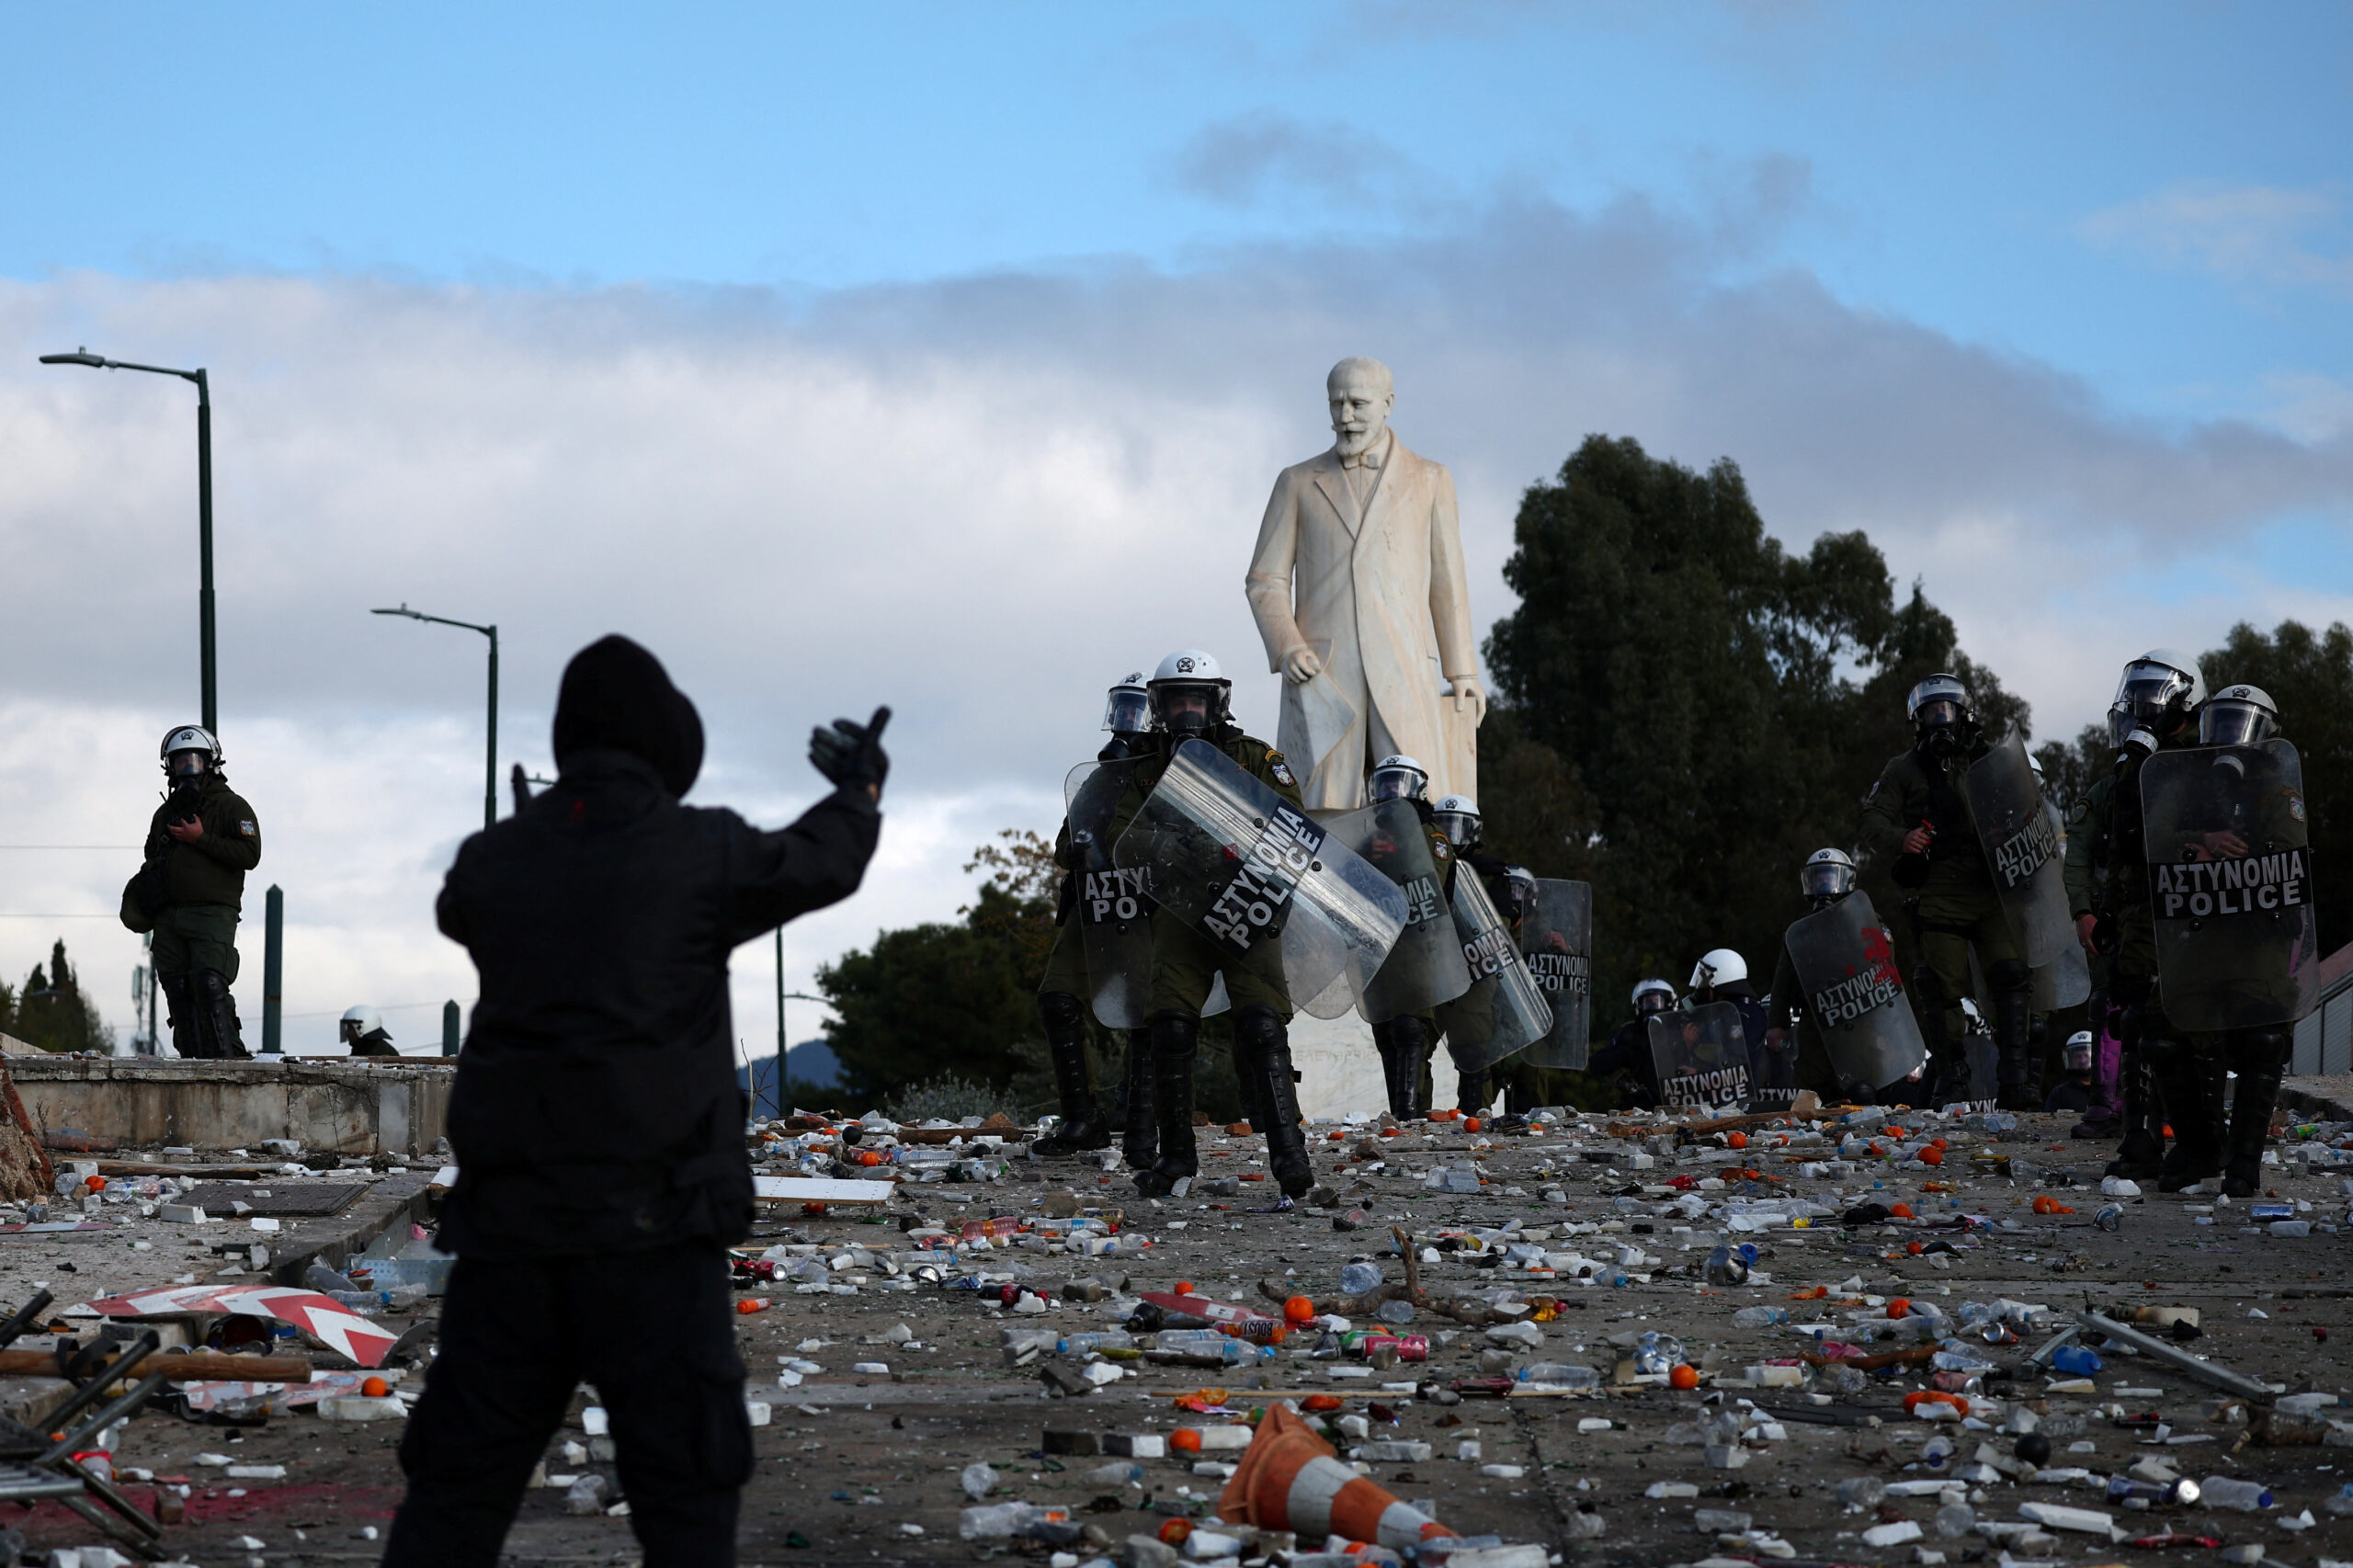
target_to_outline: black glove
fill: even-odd
[[[888,774],[889,759],[878,741],[892,714],[890,708],[879,706],[864,727],[846,719],[837,719],[830,729],[819,728],[813,731],[809,757],[813,767],[838,788],[872,787],[878,793]]]

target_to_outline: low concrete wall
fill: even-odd
[[[445,1133],[447,1107],[456,1062],[439,1059],[358,1060],[337,1058],[233,1062],[140,1058],[87,1058],[9,1055],[5,1062],[36,1126],[53,1131],[69,1128],[125,1145],[182,1145],[200,1149],[252,1147],[267,1139],[297,1139],[308,1149],[358,1154],[422,1153]]]

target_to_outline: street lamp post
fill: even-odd
[[[488,688],[484,808],[484,826],[488,828],[496,821],[496,751],[498,680],[498,632],[495,625],[481,625],[425,614],[409,608],[404,603],[394,608],[373,608],[373,614],[405,617],[424,622],[449,625],[483,633],[488,640]]]
[[[181,369],[111,360],[84,349],[73,353],[40,356],[42,364],[77,365],[94,369],[122,369],[173,376],[193,382],[198,392],[198,446],[200,578],[199,608],[201,722],[206,730],[218,736],[212,525],[210,419],[208,374],[206,369]]]

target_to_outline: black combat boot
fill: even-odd
[[[2263,1188],[2263,1159],[2290,1047],[2290,1036],[2275,1030],[2234,1031],[2229,1041],[2230,1065],[2236,1074],[2236,1085],[2231,1107],[2222,1192],[2233,1198],[2249,1198]]]
[[[183,1059],[201,1059],[208,1053],[199,1019],[199,1005],[193,975],[161,976],[158,982],[165,994],[173,1050]]]
[[[1138,1193],[1148,1198],[1165,1197],[1181,1181],[1198,1175],[1199,1165],[1193,1119],[1194,1074],[1200,1021],[1197,1014],[1164,1012],[1154,1015],[1149,1023],[1153,1079],[1152,1102],[1158,1131],[1159,1153],[1152,1166],[1134,1176]]]
[[[1463,1116],[1475,1116],[1483,1113],[1492,1096],[1485,1069],[1462,1070],[1458,1064],[1458,1107]]]
[[[2139,1181],[2160,1174],[2165,1153],[2163,1112],[2150,1057],[2152,1041],[2133,1038],[2124,1043],[2121,1071],[2123,1134],[2116,1154],[2103,1174]]]
[[[1270,1008],[1256,1006],[1238,1010],[1233,1022],[1237,1067],[1253,1082],[1260,1115],[1259,1129],[1267,1140],[1268,1169],[1287,1197],[1295,1199],[1304,1195],[1315,1183],[1302,1129],[1286,1027]]]
[[[1373,1026],[1374,1040],[1382,1063],[1390,1114],[1400,1123],[1427,1118],[1427,1108],[1420,1103],[1420,1080],[1428,1031],[1418,1016],[1407,1015]]]
[[[1042,1157],[1060,1157],[1108,1147],[1111,1137],[1108,1123],[1087,1085],[1085,1007],[1077,997],[1058,991],[1040,994],[1039,1003],[1063,1119],[1052,1132],[1031,1142],[1031,1152]]]
[[[2021,960],[2001,960],[1990,966],[1987,978],[1992,992],[1993,1030],[1997,1054],[1997,1108],[2008,1111],[2038,1111],[2042,1109],[2029,1043],[2031,1029],[2031,971]]]
[[[2224,1068],[2220,1057],[2200,1055],[2185,1040],[2154,1041],[2153,1070],[2175,1138],[2159,1165],[2158,1190],[2177,1193],[2222,1172],[2223,1137],[2221,1095]]]
[[[1933,971],[1925,968],[1914,977],[1918,1017],[1927,1057],[1921,1086],[1927,1108],[1941,1109],[1943,1106],[1969,1097],[1970,1075],[1965,1051],[1951,1036],[1949,1009],[1945,1006],[1943,986]]]
[[[199,970],[190,977],[194,988],[197,1022],[203,1040],[202,1055],[210,1059],[245,1060],[251,1055],[243,1046],[240,1022],[227,979],[214,970]]]
[[[1153,1068],[1149,1029],[1124,1031],[1125,1049],[1122,1151],[1124,1159],[1131,1170],[1142,1171],[1151,1167],[1156,1159],[1158,1145],[1157,1130],[1154,1120],[1152,1093]]]

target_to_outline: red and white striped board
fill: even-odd
[[[345,1356],[362,1368],[376,1368],[399,1337],[317,1291],[288,1287],[192,1286],[138,1291],[89,1302],[92,1310],[105,1315],[134,1317],[199,1313],[226,1313],[269,1317],[288,1324],[325,1347]]]

